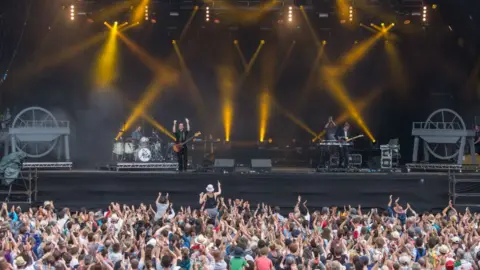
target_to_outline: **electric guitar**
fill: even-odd
[[[184,145],[190,141],[194,138],[197,137],[201,135],[201,132],[196,132],[193,136],[186,140],[185,142],[181,143],[174,144],[173,147],[174,152],[178,153],[179,152],[182,150],[183,145]]]
[[[356,139],[364,137],[364,135],[362,134],[351,138],[346,139],[345,142],[350,142],[356,140]]]

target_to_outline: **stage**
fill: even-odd
[[[449,177],[447,173],[316,173],[307,169],[298,170],[284,169],[265,174],[243,173],[224,174],[206,173],[147,172],[85,171],[39,171],[38,192],[38,202],[52,199],[57,207],[69,207],[73,209],[84,207],[91,209],[104,208],[111,202],[134,204],[146,203],[154,205],[158,192],[169,193],[175,207],[184,206],[198,207],[198,197],[208,184],[212,184],[216,187],[217,180],[222,183],[222,196],[229,198],[240,198],[251,201],[253,205],[262,202],[279,206],[285,209],[291,209],[300,195],[308,201],[308,206],[317,209],[325,206],[362,205],[362,207],[375,207],[382,208],[386,206],[390,194],[400,198],[404,206],[408,201],[416,211],[443,209],[448,204],[449,194]]]

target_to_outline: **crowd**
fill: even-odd
[[[250,205],[249,201],[225,199],[221,196],[221,186],[219,182],[217,192],[211,184],[199,195],[199,207],[180,207],[175,210],[168,194],[159,194],[154,207],[141,204],[137,207],[112,203],[104,211],[90,212],[85,210],[74,212],[67,209],[55,209],[53,202],[45,202],[42,207],[31,208],[26,211],[3,203],[0,215],[0,232],[2,241],[0,261],[0,269],[32,269],[39,270],[90,269],[94,270],[113,269],[131,270],[142,269],[170,270],[183,269],[206,270],[228,270],[365,269],[480,269],[480,255],[479,216],[466,209],[463,213],[457,212],[451,203],[440,213],[416,213],[408,203],[403,208],[398,198],[393,202],[392,195],[384,210],[345,207],[341,209],[334,207],[311,211],[300,195],[292,213],[282,217],[279,207],[272,207],[265,204]]]

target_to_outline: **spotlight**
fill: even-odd
[[[433,4],[432,7],[432,9],[436,9],[438,7],[437,4]]]
[[[234,44],[238,44],[238,40],[234,40],[233,44],[234,42]]]
[[[349,21],[352,22],[353,20],[353,8],[351,5],[349,8]]]
[[[176,40],[172,40],[172,44],[176,44]]]
[[[406,25],[410,24],[412,22],[409,20],[405,20],[404,23]]]
[[[70,19],[71,21],[75,20],[75,7],[76,6],[72,5],[70,7]]]
[[[208,5],[205,9],[205,21],[208,22],[210,21],[210,8]]]
[[[260,42],[261,44],[265,44],[265,40],[261,40]]]
[[[423,13],[422,20],[425,24],[427,21],[427,6],[424,6],[423,9]]]
[[[288,13],[288,22],[292,22],[293,20],[293,7],[291,6],[289,6]]]
[[[326,39],[325,41],[324,39],[322,42],[322,45],[326,45],[327,43]]]
[[[144,16],[145,21],[148,21],[149,19],[149,8],[147,4],[145,7],[145,18]]]

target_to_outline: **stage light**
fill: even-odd
[[[265,44],[265,41],[263,40],[260,41],[261,44]]]
[[[349,8],[349,21],[352,22],[353,22],[353,8],[351,5]]]
[[[427,6],[424,6],[423,9],[423,13],[422,20],[425,24],[427,21]]]
[[[269,138],[268,140],[268,144],[269,142],[270,144],[273,143],[273,139],[271,138]]]
[[[148,5],[145,5],[145,21],[148,21],[149,19],[149,9]]]
[[[75,7],[76,6],[72,5],[70,7],[70,19],[71,21],[75,20]]]
[[[205,21],[208,22],[210,21],[210,8],[207,6],[205,10]]]
[[[434,3],[432,6],[432,9],[436,9],[437,7],[436,3],[435,5]]]
[[[405,20],[404,23],[406,25],[410,24],[412,22],[409,20]]]
[[[322,42],[322,45],[326,45],[327,43],[326,39],[325,41],[324,39]]]
[[[234,42],[234,44],[238,44],[238,40],[234,40],[233,44]]]
[[[176,40],[172,40],[172,44],[176,44]]]
[[[289,6],[288,11],[288,22],[292,22],[293,20],[293,7],[291,6]]]

